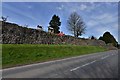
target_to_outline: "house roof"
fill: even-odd
[[[37,28],[41,28],[43,27],[38,25]]]
[[[53,28],[51,27],[49,27],[47,28],[53,30]]]

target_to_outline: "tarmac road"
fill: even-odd
[[[5,69],[3,69],[2,73],[2,77],[5,78],[118,78],[118,50],[110,50],[110,51],[95,53],[87,55],[85,55],[69,58],[58,60],[52,61],[41,63],[34,64],[22,66],[16,67]]]

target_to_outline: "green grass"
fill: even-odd
[[[105,51],[106,49],[102,47],[94,46],[85,46],[69,45],[48,45],[32,44],[3,44],[2,47],[2,67],[4,68],[16,66],[21,65],[33,63],[46,61],[58,59],[63,58],[74,56],[82,55],[87,54],[98,52]]]

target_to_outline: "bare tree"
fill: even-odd
[[[9,16],[6,17],[2,16],[1,18],[3,22],[6,22],[8,17]]]
[[[67,21],[68,26],[67,27],[69,31],[73,34],[74,34],[75,37],[81,36],[84,32],[85,33],[86,26],[85,25],[81,17],[75,12],[73,12],[69,17]]]

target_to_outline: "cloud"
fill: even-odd
[[[89,33],[93,34],[91,33],[96,33],[94,35],[97,37],[102,36],[104,32],[108,31],[113,35],[115,36],[116,40],[118,40],[118,34],[117,36],[118,32],[118,16],[117,15],[119,14],[115,13],[101,13],[103,14],[92,15],[89,19],[86,24],[88,28],[86,29],[90,30]]]
[[[108,7],[111,6],[117,7],[118,5],[118,3],[114,2],[107,2],[105,3]]]
[[[18,3],[19,2],[75,2],[75,0],[17,0]],[[76,0],[76,2],[119,2],[119,0]],[[1,0],[4,2],[15,2],[16,0]]]
[[[95,21],[93,20],[91,20],[85,24],[87,24],[87,26],[93,27],[99,24]]]
[[[118,24],[113,24],[113,29],[118,30]]]
[[[82,4],[80,7],[80,10],[84,10],[87,9],[87,5]]]
[[[108,25],[112,23],[116,23],[117,25],[118,19],[118,14],[116,13],[112,14],[108,13],[106,13],[98,15],[94,16],[96,15],[91,16],[91,19],[101,24]]]
[[[28,9],[31,9],[33,7],[31,6],[27,6]]]
[[[92,2],[86,3],[86,2],[72,3],[67,2],[62,4],[59,6],[55,8],[58,10],[63,10],[69,12],[78,12],[83,11],[88,12],[92,12],[93,9],[95,9],[95,4],[97,3]],[[72,6],[72,7],[71,8],[71,6]]]
[[[94,2],[90,2],[88,3],[82,3],[79,9],[79,10],[84,11],[90,12],[96,8],[96,4]]]
[[[96,8],[101,9],[101,7],[104,7],[104,9],[109,9],[111,7],[116,7],[116,9],[118,5],[116,4],[118,3],[107,2],[103,2],[99,3],[95,2],[91,2],[85,3],[86,2],[82,3],[81,4],[80,9],[81,11],[94,12],[92,11],[98,9]],[[97,11],[100,12],[102,12],[102,10]]]
[[[32,20],[35,20],[36,22],[36,18],[30,15],[31,14],[27,15],[24,13],[19,10],[21,9],[18,9],[10,5],[6,4],[6,6],[2,6],[5,8],[9,10],[18,15],[21,15],[26,17]]]
[[[56,8],[59,10],[63,10],[64,9],[64,5],[62,5]]]
[[[117,41],[118,39],[118,24],[114,23],[116,24],[111,24],[111,26],[106,26],[98,25],[98,26],[93,28],[96,34],[98,34],[98,37],[102,35],[107,31],[109,31],[116,39]]]

